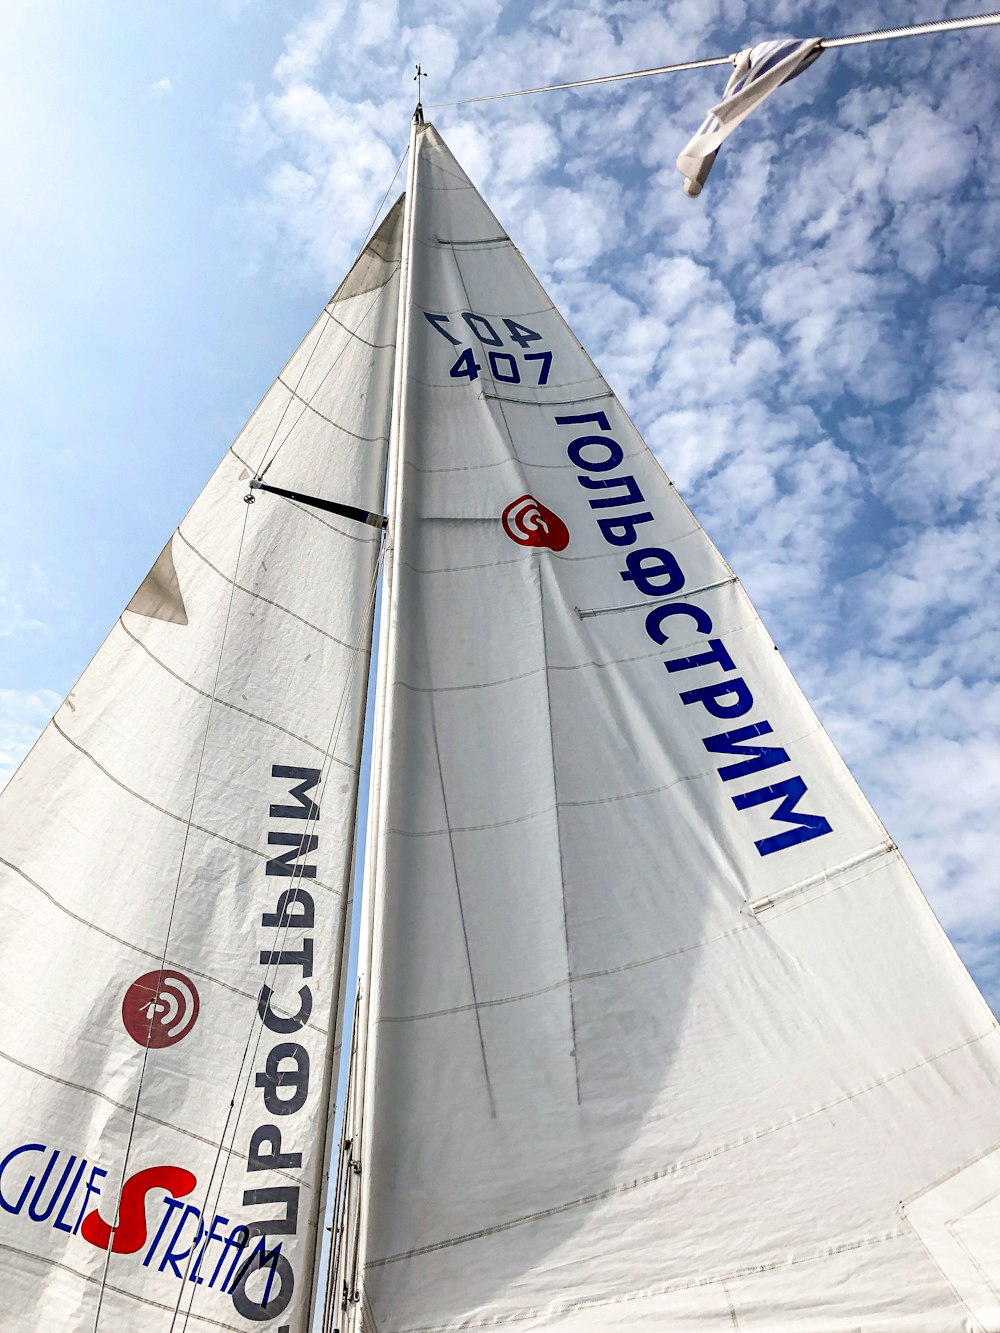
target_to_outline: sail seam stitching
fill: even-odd
[[[76,913],[30,876],[20,866],[0,855],[0,863],[19,876],[43,896],[50,904],[81,925],[102,935],[114,942],[149,958],[158,958],[159,954],[139,944],[117,935],[98,924]],[[171,967],[182,967],[187,974],[207,981],[243,998],[256,1002],[257,995],[240,989],[212,974],[193,967],[185,960],[172,957],[167,960]],[[326,1032],[325,1028],[316,1027],[317,1031]],[[309,1026],[317,1026],[310,1022]]]
[[[715,769],[706,769],[699,773],[682,776],[653,788],[599,798],[590,798],[583,800],[563,800],[558,803],[560,808],[587,808],[654,796],[681,785],[706,779],[715,773]],[[543,817],[558,807],[551,804],[538,810],[499,821],[454,827],[453,832],[473,833],[509,827]],[[439,836],[448,830],[442,829],[415,830],[393,827],[386,830],[389,834],[409,838],[418,838]]]
[[[754,928],[751,922],[746,923],[703,940],[699,940],[653,956],[606,968],[574,973],[571,978],[558,981],[536,989],[518,994],[486,1000],[478,1002],[481,1008],[491,1008],[536,998],[565,987],[571,981],[580,982],[604,979],[675,958],[732,938]],[[467,1010],[471,1006],[463,1005],[410,1015],[382,1016],[379,1022],[399,1024],[449,1016]]]
[[[544,601],[544,579],[543,566],[539,563],[536,567],[538,582],[543,661],[546,665],[543,671],[546,702],[546,719],[549,732],[549,753],[551,764],[553,793],[555,809],[555,829],[567,971],[566,986],[568,995],[577,1104],[582,1106],[582,1091],[580,1075],[575,999],[573,989],[573,972],[564,862],[563,856],[556,746],[552,720],[551,688],[547,664],[548,659]]]
[[[386,443],[381,435],[367,436],[353,431],[325,414],[310,401],[302,396],[292,385],[279,376],[276,382],[281,384],[292,396],[294,400],[302,404],[304,411],[309,411],[334,428],[363,443]],[[301,420],[302,413],[291,423],[287,432],[279,447],[283,447]],[[321,386],[317,386],[317,393]]]
[[[742,1280],[804,1264],[814,1264],[836,1256],[911,1238],[905,1228],[897,1228],[876,1235],[858,1237],[809,1254],[766,1261],[688,1282],[679,1281],[611,1296],[597,1296],[574,1302],[566,1302],[541,1310],[522,1310],[475,1322],[463,1320],[461,1324],[424,1326],[401,1329],[398,1333],[447,1333],[451,1330],[496,1327],[542,1317],[557,1317],[574,1311],[611,1306],[637,1300],[652,1299],[681,1292],[708,1288],[736,1280]]]
[[[328,307],[324,307],[323,313],[335,324],[345,332],[366,346],[374,350],[385,350],[394,348],[394,341],[382,344],[372,342],[361,335],[342,321],[338,319]],[[360,292],[354,295],[360,295],[365,294]],[[382,283],[380,288],[386,284]],[[391,279],[387,278],[386,283]]]
[[[176,532],[193,553],[224,581],[253,599],[273,607],[342,647],[352,652],[360,651],[354,645],[343,640],[280,603],[261,594],[243,585],[238,584],[210,561],[186,536],[179,527]],[[352,766],[345,761],[335,760],[348,768]]]
[[[95,1097],[120,1110],[130,1112],[132,1108],[126,1103],[120,1101],[99,1090],[71,1080],[65,1079],[34,1066],[0,1049],[1,1058],[29,1073],[62,1086],[68,1087]],[[218,1147],[215,1140],[180,1125],[140,1110],[137,1118],[170,1130],[212,1148]],[[309,1189],[313,1188],[307,1180],[275,1167],[276,1173]],[[246,1153],[233,1148],[234,1153],[244,1160],[249,1160]]]
[[[582,662],[565,664],[550,664],[498,679],[467,684],[424,686],[397,679],[394,684],[415,693],[449,693],[493,688],[527,679],[545,671],[565,673],[588,669],[607,670],[636,663],[652,661],[663,657],[663,646],[642,653],[601,661],[590,659]],[[735,626],[730,633],[740,633],[755,626],[757,621],[752,619]],[[801,733],[798,739],[813,732],[817,728],[811,728],[806,732]]]
[[[476,980],[473,966],[455,847],[451,831],[445,781],[433,700],[431,700],[430,721],[439,778],[444,815],[447,825],[449,847],[469,977],[475,1015],[491,1118],[496,1119],[496,1104],[490,1075],[476,986]]]
[[[430,575],[463,573],[477,570],[527,564],[538,558],[530,549],[525,549],[524,553],[507,559],[465,565],[436,567],[419,567],[409,561],[400,560],[401,564],[418,574]],[[588,555],[572,556],[553,551],[546,551],[547,558],[569,564],[582,564],[590,561],[601,560],[616,562],[621,559],[621,554],[610,549],[608,551],[598,550]],[[684,532],[679,532],[671,539],[675,543],[697,533],[697,527]],[[522,466],[556,466],[560,465],[537,465],[530,464]],[[480,521],[491,521],[484,515]]]
[[[271,719],[221,698],[217,698],[213,701],[236,713],[272,728],[308,747],[322,754],[324,752],[322,746],[295,733]],[[152,651],[141,639],[131,631],[120,616],[118,623],[127,636],[157,665],[175,680],[202,698],[211,699],[211,695],[175,671]]]
[[[102,1281],[98,1277],[81,1272],[69,1265],[5,1243],[0,1243],[0,1250],[19,1255],[70,1274],[90,1284],[97,1285]],[[170,1312],[174,1307],[141,1295],[133,1291],[107,1283],[104,1289],[144,1305]],[[218,1328],[239,1332],[241,1326],[221,1321],[202,1315],[192,1315],[199,1322]]]
[[[998,1030],[995,1025],[988,1030],[974,1035],[916,1063],[780,1122],[688,1158],[679,1160],[635,1179],[484,1228],[371,1261],[368,1266],[374,1268],[445,1249],[562,1214],[576,1208],[608,1200],[678,1174],[682,1171],[702,1164],[794,1126],[836,1107],[844,1105],[973,1045],[995,1034]]]
[[[90,752],[65,732],[54,718],[52,726],[64,740],[87,759],[110,781],[131,796],[161,814],[181,824],[187,824],[185,817],[157,804],[150,799],[129,786],[113,774]],[[192,822],[190,827],[198,832],[264,860],[268,860],[268,854],[206,827]],[[310,881],[310,884],[322,888],[331,893],[337,891],[318,878]]]
[[[412,460],[403,460],[403,465],[423,475],[445,475],[453,473],[481,472],[510,465],[513,460],[519,467],[541,470],[568,470],[565,462],[539,462],[522,458],[516,455],[491,462],[471,465],[458,465],[446,467],[424,467]],[[495,394],[484,394],[481,401],[549,408],[550,407],[575,406],[604,398],[604,394],[589,398],[577,398],[563,401],[557,400],[541,402],[501,397]],[[623,455],[623,459],[630,459],[642,456],[641,450]],[[429,388],[436,386],[423,385]]]

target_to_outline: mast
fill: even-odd
[[[419,100],[410,123],[407,181],[403,209],[401,261],[393,385],[393,410],[390,438],[385,510],[388,517],[383,559],[370,782],[358,958],[358,993],[341,1146],[344,1186],[343,1217],[337,1265],[332,1264],[328,1279],[335,1284],[332,1327],[343,1333],[361,1327],[359,1266],[363,1252],[362,1182],[368,1153],[365,1132],[368,1080],[372,1038],[370,1034],[372,979],[376,966],[376,907],[382,875],[381,848],[385,807],[385,778],[392,738],[392,712],[389,673],[398,618],[395,590],[408,390],[408,349],[413,249],[413,209],[418,137],[425,123]]]

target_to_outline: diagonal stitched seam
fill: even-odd
[[[115,943],[133,950],[143,956],[159,960],[160,954],[115,934],[98,924],[73,911],[29,875],[19,866],[0,855],[0,863],[16,874],[39,893],[55,907],[77,923],[104,936]],[[243,990],[207,972],[193,968],[185,960],[169,957],[166,962],[172,967],[177,968],[192,976],[208,981],[244,998],[256,1002],[258,995]]]
[[[395,345],[394,341],[382,344],[375,343],[365,338],[334,315],[328,305],[323,312],[329,319],[349,335],[373,350],[383,350],[394,349]],[[381,286],[385,286],[391,280],[390,276]],[[364,295],[364,292],[360,292],[356,295]]]
[[[101,1285],[101,1278],[83,1273],[71,1266],[32,1252],[7,1244],[0,1244],[0,1251],[21,1256],[69,1274],[85,1282],[97,1285]],[[106,1290],[152,1308],[172,1312],[173,1306],[149,1298],[111,1283],[105,1283]],[[191,1315],[199,1322],[217,1328],[239,1332],[242,1326],[220,1321],[204,1315]]]
[[[269,605],[342,647],[352,652],[360,652],[366,656],[368,649],[359,649],[354,644],[346,642],[280,603],[237,583],[211,562],[186,536],[182,530],[178,527],[177,534],[189,549],[209,568],[228,584],[233,585],[240,591],[251,598],[264,604]]]
[[[499,1327],[541,1317],[560,1317],[578,1310],[604,1307],[696,1289],[702,1289],[732,1281],[738,1281],[802,1264],[814,1264],[839,1255],[909,1238],[905,1230],[899,1228],[873,1236],[858,1237],[809,1254],[745,1265],[738,1269],[693,1280],[661,1284],[657,1287],[608,1296],[596,1296],[548,1307],[544,1310],[519,1310],[485,1319],[399,1330],[399,1333],[450,1333],[450,1330]]]
[[[95,1097],[118,1109],[132,1114],[132,1107],[90,1086],[54,1075],[45,1070],[33,1066],[0,1049],[0,1058],[31,1074],[51,1082]],[[215,1140],[167,1120],[140,1110],[137,1118],[173,1131],[188,1138],[214,1148],[218,1146]],[[280,1169],[278,1173],[310,1190],[312,1186],[308,1180]],[[233,1152],[242,1159],[248,1160],[247,1154],[234,1148]]]
[[[383,435],[368,436],[355,432],[329,417],[321,411],[310,401],[305,398],[289,383],[279,376],[276,382],[282,385],[294,400],[302,404],[304,409],[312,413],[328,424],[345,434],[363,443],[386,443]],[[285,445],[301,419],[302,413],[290,425],[280,447]]]
[[[743,924],[702,940],[698,940],[649,957],[605,968],[573,973],[571,977],[529,991],[479,1002],[479,1008],[497,1007],[535,998],[566,987],[570,981],[579,982],[602,979],[645,967],[696,951],[731,938],[755,927],[751,920]],[[388,1015],[380,1017],[380,1023],[394,1023],[398,1024],[448,1016],[465,1011],[473,1007],[467,1004],[410,1015],[392,1016]]]
[[[304,745],[320,753],[324,752],[322,746],[301,736],[271,719],[223,699],[215,698],[215,703],[234,712],[274,729]],[[213,699],[210,694],[182,676],[160,658],[136,635],[132,632],[120,617],[118,623],[127,636],[159,667],[177,681],[194,693],[205,699]]]
[[[51,725],[60,736],[90,762],[111,782],[129,795],[161,814],[187,827],[188,822],[184,817],[157,804],[116,777],[90,752],[65,732],[53,717]],[[270,859],[267,853],[191,821],[191,828],[211,838],[249,853],[262,860]],[[317,878],[310,881],[310,885],[315,885],[333,893],[338,891]]]
[[[702,780],[715,774],[715,769],[707,769],[701,773],[682,776],[653,788],[604,797],[581,800],[560,800],[558,808],[588,808],[653,796],[686,783]],[[557,809],[554,803],[537,810],[501,820],[466,826],[453,825],[452,833],[474,833],[513,826],[543,817]],[[418,838],[440,836],[448,830],[442,829],[412,830],[393,827],[386,831],[392,835],[409,838]]]
[[[891,1073],[802,1113],[691,1157],[679,1160],[633,1180],[616,1185],[484,1228],[371,1261],[368,1266],[374,1268],[445,1249],[513,1229],[531,1222],[541,1221],[573,1210],[623,1195],[678,1174],[683,1170],[700,1165],[734,1150],[745,1147],[806,1120],[852,1101],[964,1049],[996,1033],[996,1026],[968,1038],[915,1064]]]

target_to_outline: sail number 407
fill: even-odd
[[[532,344],[542,340],[542,334],[513,319],[503,316],[502,321],[506,331],[506,340],[497,330],[496,325],[484,316],[471,312],[462,312],[460,318],[482,346],[479,356],[485,355],[492,378],[498,382],[517,384],[522,383],[521,362],[533,363],[536,376],[534,383],[541,386],[547,384],[553,353],[544,350],[526,351]],[[476,381],[483,367],[470,347],[464,347],[449,370],[450,378]],[[427,320],[452,346],[461,347],[463,342],[444,326],[453,322],[449,315],[424,312]],[[519,355],[501,350],[507,343],[515,343],[521,350]],[[530,373],[526,365],[525,374]]]

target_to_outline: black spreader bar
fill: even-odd
[[[274,486],[255,479],[249,483],[251,490],[260,490],[271,493],[356,521],[381,529],[386,527],[388,519],[384,516],[355,507]]]

